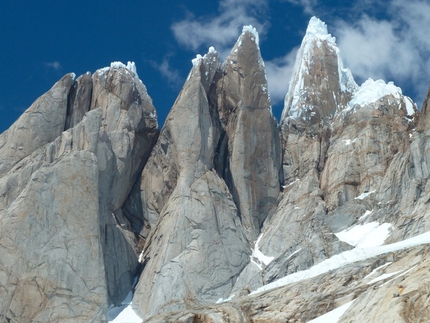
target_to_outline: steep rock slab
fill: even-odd
[[[158,133],[157,129],[158,125],[155,110],[143,84],[138,78],[132,63],[127,66],[115,61],[110,67],[98,70],[93,76],[93,92],[90,109],[100,109],[102,114],[96,153],[98,162],[99,175],[98,180],[99,189],[100,215],[99,222],[101,234],[101,241],[104,254],[106,276],[109,299],[109,303],[120,304],[132,286],[136,274],[137,258],[134,247],[137,242],[134,238],[134,231],[126,217],[122,215],[121,208],[130,192],[137,177],[148,157]]]
[[[262,282],[266,283],[290,273],[307,268],[349,247],[336,239],[324,221],[327,210],[323,194],[320,188],[320,174],[325,166],[326,153],[329,147],[331,131],[330,124],[336,112],[344,108],[357,87],[349,70],[344,69],[334,38],[328,34],[326,25],[314,16],[310,21],[304,38],[297,55],[293,78],[285,102],[281,123],[281,134],[283,154],[283,174],[285,183],[282,198],[273,214],[266,220],[259,243],[260,251],[268,257],[274,258],[270,264],[266,263],[262,269]]]
[[[92,93],[93,84],[91,74],[92,73],[88,72],[87,73],[78,77],[75,81],[70,91],[68,99],[67,114],[65,126],[65,130],[72,128],[80,122],[83,118],[86,112],[88,112],[90,108]]]
[[[98,98],[107,104],[94,106],[80,122],[31,154],[20,161],[0,178],[0,188],[2,192],[0,219],[0,247],[4,256],[0,261],[0,278],[4,296],[0,303],[0,322],[8,320],[26,322],[72,321],[103,322],[108,305],[120,302],[130,289],[136,274],[137,257],[132,248],[132,241],[126,239],[128,231],[123,229],[124,223],[119,223],[115,216],[129,192],[157,134],[157,124],[155,111],[143,85],[129,69],[116,65],[103,71],[109,76],[115,75],[106,83],[108,88],[104,93],[102,88],[95,83],[99,94]],[[78,110],[82,107],[74,105]]]
[[[60,80],[46,93],[35,101],[11,127],[0,135],[0,177],[14,166],[18,162],[42,146],[53,141],[64,130],[67,111],[68,95],[73,83],[75,75],[72,73],[66,75]]]
[[[293,76],[285,100],[285,104],[281,119],[283,146],[283,167],[286,184],[290,183],[316,168],[320,172],[324,167],[325,155],[329,145],[330,131],[330,123],[336,112],[340,111],[347,107],[350,100],[358,88],[349,70],[343,67],[342,59],[334,37],[328,34],[326,24],[313,16],[308,25],[307,31],[297,55]]]
[[[133,305],[143,318],[162,312],[167,312],[198,304],[213,303],[221,297],[226,297],[230,291],[235,279],[248,261],[249,248],[237,215],[238,211],[224,182],[215,172],[213,162],[220,134],[219,123],[216,112],[209,104],[207,95],[219,63],[218,56],[212,47],[204,57],[198,56],[193,62],[193,67],[181,93],[172,109],[152,154],[142,173],[142,206],[155,206],[152,210],[154,217],[147,220],[153,227],[141,256],[144,267],[133,300]],[[163,187],[173,191],[165,196],[160,196],[162,209],[157,209],[157,205],[144,204],[148,201],[158,201],[154,197],[159,196],[159,188],[163,193]],[[167,177],[166,166],[175,168],[177,175],[173,178]]]
[[[99,240],[100,236],[98,221],[98,193],[97,180],[98,174],[96,156],[90,152],[81,151],[69,154],[52,165],[46,165],[33,174],[27,186],[10,206],[0,213],[0,252],[2,256],[0,260],[0,322],[52,322],[56,321],[69,322],[83,321],[90,322],[101,322],[104,318],[107,307],[106,283],[104,277],[103,255]],[[70,187],[80,187],[70,191]]]
[[[159,216],[166,202],[175,188],[179,175],[187,179],[189,185],[204,172],[213,167],[213,160],[220,132],[214,109],[209,105],[207,95],[215,74],[219,66],[219,57],[214,49],[210,48],[209,52],[203,57],[199,56],[193,60],[193,67],[184,86],[168,116],[156,144],[153,149],[146,165],[142,172],[140,180],[140,187],[135,187],[135,193],[127,205],[127,213],[139,215],[143,214],[144,219],[140,233],[143,238],[147,237],[150,229],[155,227]],[[136,193],[140,193],[140,200]]]
[[[429,153],[430,145],[429,147],[430,130],[424,127],[428,122],[428,100],[426,99],[420,113],[414,114],[414,120],[418,116],[418,124],[415,131],[413,128],[408,134],[406,141],[410,145],[404,153],[398,153],[394,158],[386,172],[379,189],[375,190],[372,198],[376,216],[392,223],[396,228],[387,240],[391,242],[402,240],[407,237],[411,237],[430,230],[430,212],[428,206],[428,202],[430,199],[430,187],[429,182],[430,174],[429,167],[430,157]]]
[[[401,90],[391,83],[387,84],[381,80],[375,81],[369,79],[361,87],[351,101],[349,107],[337,115],[332,126],[333,130],[324,170],[321,175],[321,186],[328,209],[332,210],[352,200],[365,192],[375,192],[380,186],[385,173],[397,152],[403,154],[409,150],[409,134],[416,124],[413,120],[416,110],[410,99],[402,95]]]
[[[240,212],[242,223],[250,240],[255,240],[266,217],[276,207],[280,186],[279,174],[281,161],[279,132],[277,128],[277,123],[271,112],[271,104],[267,87],[264,63],[261,57],[258,41],[258,34],[252,26],[244,27],[242,33],[222,67],[222,74],[217,77],[215,92],[211,94],[212,101],[217,106],[221,123],[225,131],[219,147],[217,159],[217,169],[222,175],[230,189]]]
[[[139,280],[133,300],[133,308],[144,318],[157,314],[175,311],[199,305],[215,303],[218,299],[227,297],[230,292],[236,278],[248,262],[249,258],[249,248],[244,232],[241,228],[236,208],[226,185],[213,170],[209,170],[190,185],[182,182],[182,176],[179,180],[178,184],[162,213],[159,224],[156,229],[152,231],[148,239],[147,247],[142,255],[145,266]]]

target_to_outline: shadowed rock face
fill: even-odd
[[[126,219],[121,217],[122,223],[116,217],[147,157],[157,133],[156,113],[145,88],[138,78],[125,65],[98,70],[93,77],[87,73],[73,82],[73,75],[66,75],[48,92],[36,101],[15,124],[3,134],[2,138],[15,135],[15,143],[9,139],[3,146],[2,157],[4,161],[0,178],[1,205],[0,218],[0,295],[0,321],[39,322],[100,322],[104,320],[109,304],[121,302],[130,289],[136,274],[137,258],[130,242],[126,240]],[[9,145],[14,144],[22,152],[22,156],[16,155]],[[91,100],[91,94],[98,96]]]
[[[264,65],[258,45],[258,36],[255,32],[247,30],[242,33],[223,66],[223,73],[215,83],[215,93],[213,100],[217,107],[223,131],[224,131],[217,162],[217,167],[223,175],[231,191],[239,210],[242,223],[250,240],[255,240],[260,232],[263,222],[271,211],[276,207],[280,186],[279,172],[281,160],[280,149],[280,139],[276,121],[271,113],[271,104],[268,91]]]

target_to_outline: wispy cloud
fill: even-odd
[[[391,0],[389,4],[386,4],[386,8],[390,8],[386,13],[384,21],[365,14],[358,17],[352,25],[349,21],[339,20],[336,27],[336,34],[341,52],[346,64],[351,70],[354,75],[363,80],[369,77],[376,78],[381,78],[387,81],[393,80],[399,84],[414,84],[413,95],[420,105],[425,96],[429,84],[430,76],[430,39],[424,26],[430,25],[430,2],[422,0],[411,0],[406,3],[401,0]]]
[[[297,53],[299,47],[296,47],[285,56],[268,61],[265,62],[268,84],[269,91],[271,96],[272,104],[279,104],[283,101],[288,90],[290,80],[292,76]]]
[[[61,69],[62,66],[61,66],[60,62],[56,61],[54,61],[52,62],[44,63],[45,65],[46,66],[53,69],[57,71]]]
[[[159,71],[162,76],[166,79],[170,87],[176,88],[180,86],[183,82],[183,78],[180,75],[179,71],[171,67],[170,62],[170,55],[168,55],[164,57],[162,62],[160,63],[152,61],[150,63],[152,67]]]
[[[303,7],[303,11],[308,14],[312,15],[315,14],[315,8],[318,2],[317,0],[283,0],[290,3],[296,5]]]
[[[225,57],[229,50],[237,39],[243,25],[252,25],[257,28],[260,34],[265,34],[268,24],[264,17],[265,10],[268,4],[268,0],[221,0],[219,6],[219,14],[211,17],[196,17],[191,14],[185,19],[173,24],[171,28],[177,41],[191,50],[196,51],[204,47],[214,46],[223,58]]]

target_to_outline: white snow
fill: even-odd
[[[307,28],[305,37],[312,38],[317,38],[321,40],[327,40],[333,43],[335,43],[336,39],[329,34],[327,30],[327,25],[322,21],[316,17],[315,16],[310,19],[310,20]]]
[[[388,273],[383,274],[380,276],[375,278],[371,281],[366,284],[370,284],[369,285],[374,283],[385,279],[393,276],[397,274],[402,271],[396,271],[398,272]]]
[[[361,106],[374,102],[387,95],[392,95],[396,98],[400,99],[402,96],[402,91],[399,87],[395,86],[393,82],[386,83],[382,80],[374,80],[370,78],[362,84],[349,103],[349,107],[353,107],[357,104]]]
[[[141,323],[143,319],[139,317],[133,310],[130,304],[121,311],[118,316],[116,316],[113,320],[109,320],[109,318],[108,317],[108,322],[113,323]]]
[[[203,57],[199,54],[198,55],[197,53],[196,58],[192,59],[192,62],[193,66],[197,66],[199,64]]]
[[[396,277],[394,278],[398,278],[401,277],[405,275],[412,270],[418,266],[416,265],[413,266],[413,267],[407,270]],[[390,281],[385,282],[387,283]]]
[[[356,142],[357,138],[356,138],[352,140],[350,139],[341,140],[346,144],[344,145],[348,145],[346,146],[350,145],[352,143]]]
[[[248,26],[243,26],[242,33],[243,35],[246,32],[248,32],[252,34],[253,36],[253,40],[258,46],[259,44],[259,35],[256,29],[256,28],[251,25],[246,25]]]
[[[130,291],[126,298],[122,301],[122,305],[118,307],[113,307],[108,310],[107,316],[108,322],[113,323],[141,323],[142,319],[133,311],[132,306],[132,292]]]
[[[230,301],[234,298],[235,294],[231,294],[233,295],[230,295],[227,299],[219,298],[216,303],[217,304],[223,303],[229,301]]]
[[[359,221],[363,220],[369,215],[373,212],[373,210],[369,211],[370,210],[366,210],[365,214],[360,217],[359,220]]]
[[[427,232],[420,235],[398,242],[387,245],[384,245],[371,248],[361,248],[357,247],[351,250],[346,251],[332,257],[314,266],[309,269],[291,274],[271,283],[261,287],[250,294],[254,294],[269,290],[295,282],[314,277],[332,270],[337,269],[354,262],[360,261],[383,254],[409,248],[419,245],[426,244],[430,244],[430,232]]]
[[[388,262],[376,268],[370,273],[363,278],[363,280],[365,280],[374,274],[381,269],[385,268],[386,267],[392,263],[393,262]]]
[[[121,62],[119,61],[113,61],[115,62],[111,62],[110,67],[113,68],[127,68],[127,66]]]
[[[347,91],[354,93],[359,89],[349,69],[344,68],[339,49],[336,44],[336,39],[328,33],[326,24],[316,17],[312,17],[308,25],[305,36],[296,57],[293,76],[284,103],[284,108],[281,117],[281,122],[288,117],[295,119],[301,117],[302,111],[306,109],[311,110],[309,106],[305,107],[301,104],[299,104],[306,95],[306,89],[303,83],[304,75],[309,74],[308,67],[314,60],[314,48],[315,44],[320,47],[324,43],[335,51],[337,55],[338,65],[339,84],[341,91]],[[335,102],[341,101],[334,95]]]
[[[286,185],[281,186],[284,188],[285,188],[289,187],[298,182],[300,182],[300,179],[298,178],[297,177],[294,181]]]
[[[265,264],[263,265],[266,266],[276,257],[272,257],[264,255],[259,249],[258,246],[263,234],[260,234],[260,235],[255,243],[255,244],[252,255],[250,256],[251,262],[252,262],[261,270],[263,269],[261,264]]]
[[[126,67],[128,69],[134,73],[137,78],[138,76],[136,67],[135,62],[128,61]]]
[[[310,321],[307,323],[337,323],[342,315],[347,311],[349,307],[353,304],[354,300],[352,301],[347,303],[329,312]]]
[[[407,113],[408,116],[412,116],[415,112],[414,108],[414,104],[410,98],[405,96],[403,99],[406,107]]]
[[[364,192],[354,199],[364,200],[363,199],[365,198],[371,194],[372,194],[376,191],[371,191],[369,192]]]
[[[110,67],[105,67],[98,70],[96,71],[101,75],[102,75],[108,72],[110,68],[122,68],[127,70],[127,74],[129,70],[130,71],[133,72],[136,77],[138,78],[137,70],[136,67],[135,62],[128,61],[126,66],[124,63],[123,63],[119,61],[113,61],[115,62],[111,62]]]
[[[342,231],[335,234],[339,240],[360,248],[367,248],[374,247],[382,245],[387,237],[388,237],[392,230],[392,225],[389,223],[384,223],[380,225],[378,222],[373,222],[362,225],[356,225],[351,228]]]

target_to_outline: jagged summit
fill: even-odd
[[[334,43],[336,42],[336,38],[331,36],[328,32],[326,23],[322,21],[318,18],[314,16],[310,20],[306,31],[305,38],[316,38]]]
[[[246,26],[223,64],[212,46],[205,55],[198,55],[160,133],[155,110],[133,63],[114,62],[108,67],[77,77],[68,73],[32,105],[13,126],[0,135],[0,322],[133,322],[137,323],[196,322],[307,322],[339,306],[350,306],[338,322],[406,322],[430,318],[429,302],[430,260],[430,167],[429,95],[421,113],[393,82],[367,80],[359,89],[348,70],[344,68],[334,39],[320,20],[312,17],[300,49],[281,127],[272,116],[265,69],[255,28]],[[136,318],[112,320],[125,302]]]
[[[285,99],[283,112],[279,123],[284,124],[288,118],[295,119],[314,124],[318,124],[327,118],[331,118],[336,112],[344,108],[358,87],[355,82],[349,69],[344,68],[338,47],[336,46],[335,38],[328,34],[326,24],[317,18],[313,16],[310,21],[304,38],[297,54],[293,75],[288,92]]]

